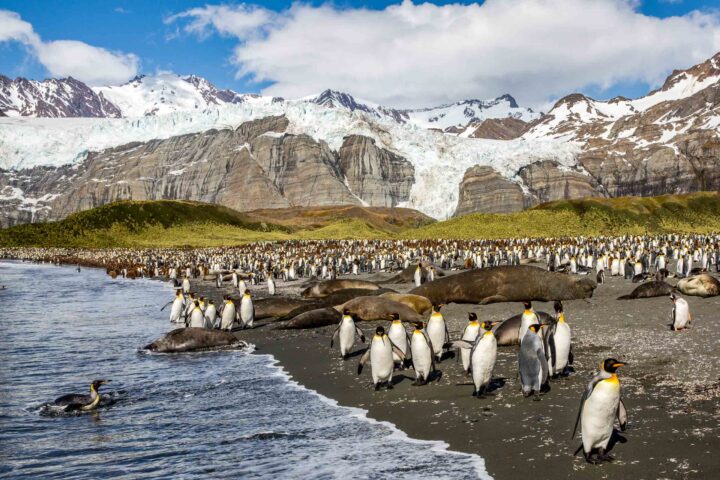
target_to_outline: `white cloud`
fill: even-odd
[[[264,93],[294,98],[333,87],[390,106],[423,106],[465,98],[489,98],[508,92],[525,104],[538,105],[581,88],[596,85],[604,88],[623,82],[646,82],[656,86],[672,68],[687,67],[720,51],[720,19],[717,12],[693,12],[685,16],[660,19],[639,14],[637,0],[488,0],[481,5],[453,5],[414,4],[408,0],[381,10],[297,4],[279,13],[255,6],[207,6],[190,10],[168,18],[168,22],[185,22],[184,31],[204,37],[212,27],[222,35],[236,36],[239,41],[232,60],[238,65],[238,76],[248,75],[258,81],[273,83]]]
[[[5,10],[0,10],[0,42],[18,42],[26,46],[28,50],[48,71],[53,76],[63,77],[70,76],[93,85],[116,84],[124,82],[136,75],[139,68],[139,60],[137,56],[120,52],[112,52],[106,49],[90,45],[83,42],[71,40],[45,41],[35,32],[31,24],[23,20],[17,13]]]

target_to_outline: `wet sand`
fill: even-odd
[[[425,386],[413,387],[414,373],[411,369],[396,372],[394,390],[373,391],[368,367],[359,377],[355,370],[364,345],[356,343],[356,355],[344,362],[337,351],[328,348],[334,326],[310,330],[278,331],[268,325],[237,333],[239,337],[255,344],[259,353],[271,353],[296,381],[344,405],[366,409],[370,417],[391,422],[413,438],[446,441],[453,450],[480,454],[485,460],[488,473],[499,480],[531,474],[534,478],[620,478],[649,479],[720,478],[720,369],[720,298],[687,297],[693,316],[692,328],[681,333],[669,330],[671,303],[667,297],[621,301],[615,299],[638,286],[619,278],[611,278],[598,287],[592,299],[565,302],[566,317],[572,329],[575,358],[573,375],[551,382],[551,391],[537,399],[523,398],[517,377],[517,347],[500,347],[494,374],[497,389],[483,400],[472,397],[471,379],[462,373],[461,364],[451,357],[436,366],[443,376]],[[587,464],[581,455],[572,457],[581,439],[570,439],[582,392],[600,361],[609,355],[630,363],[620,371],[624,400],[629,412],[629,426],[611,451],[616,461],[598,466]],[[458,339],[470,311],[476,311],[480,320],[503,320],[523,310],[520,303],[504,303],[484,306],[450,304],[442,310],[452,337]],[[227,289],[218,290],[211,282],[201,282],[192,288],[218,301]],[[278,295],[297,294],[302,281],[278,284]],[[363,322],[358,324],[369,339],[376,325],[389,322]],[[552,304],[535,302],[534,309],[551,312]],[[386,286],[405,293],[411,284]],[[265,296],[263,285],[255,290],[258,297]]]

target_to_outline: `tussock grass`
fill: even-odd
[[[649,198],[627,197],[612,199],[594,198],[552,202],[521,212],[510,214],[472,214],[446,221],[433,223],[424,215],[405,209],[376,209],[354,206],[283,209],[275,212],[270,210],[242,213],[224,207],[196,202],[176,201],[120,202],[74,214],[59,222],[24,225],[0,230],[0,246],[76,247],[91,248],[130,247],[232,246],[249,242],[300,239],[483,239],[521,237],[541,237],[676,233],[706,233],[720,231],[720,194],[716,192],[701,192],[687,195],[669,195]]]

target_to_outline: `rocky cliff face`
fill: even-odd
[[[409,161],[387,150],[376,147],[375,140],[359,135],[351,135],[346,137],[338,153],[340,170],[345,177],[350,190],[370,205],[375,206],[393,207],[409,198],[410,189],[414,181],[414,167]]]
[[[281,115],[245,123],[236,129],[216,130],[142,143],[134,143],[90,154],[81,164],[56,168],[38,167],[28,170],[0,172],[0,225],[5,226],[33,221],[61,219],[71,213],[120,200],[186,199],[221,204],[241,211],[253,209],[366,203],[371,206],[393,206],[406,199],[414,180],[412,167],[407,160],[377,146],[368,137],[352,136],[347,138],[340,152],[334,152],[323,142],[318,142],[305,134],[295,135],[285,133],[289,121]]]

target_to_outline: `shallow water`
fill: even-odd
[[[138,348],[169,330],[168,313],[158,310],[174,293],[169,285],[155,281],[111,279],[103,271],[21,263],[0,262],[0,282],[9,288],[0,292],[0,452],[0,478],[110,478],[199,477],[216,478],[469,478],[486,477],[481,457],[446,451],[441,443],[413,441],[388,424],[367,420],[361,410],[345,408],[290,381],[270,356],[238,351],[175,355],[151,355],[138,353]],[[90,381],[103,378],[113,381],[102,389],[121,393],[119,403],[93,413],[69,417],[40,417],[37,407],[65,393],[87,393]]]

